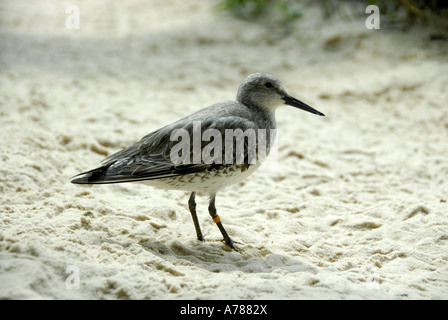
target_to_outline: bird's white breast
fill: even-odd
[[[142,182],[153,187],[168,190],[180,190],[205,194],[212,194],[225,187],[239,182],[251,175],[261,164],[257,163],[246,168],[242,165],[238,165],[226,167],[217,170],[205,171],[172,177],[153,180],[147,180]]]

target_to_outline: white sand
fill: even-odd
[[[1,1],[0,6],[0,298],[25,299],[122,299],[446,299],[448,295],[448,48],[447,40],[429,41],[432,30],[417,27],[408,32],[365,29],[363,13],[356,20],[338,16],[324,20],[317,9],[308,8],[290,36],[284,38],[277,23],[247,23],[213,11],[210,1],[121,1],[47,1]],[[239,84],[252,71],[277,74],[291,94],[302,99],[327,115],[326,119],[285,106],[277,112],[279,131],[278,169],[259,171],[244,182],[218,193],[217,208],[230,236],[239,242],[240,253],[231,252],[221,241],[221,234],[208,216],[206,198],[198,198],[198,215],[207,241],[199,244],[187,206],[188,195],[181,192],[156,190],[141,184],[98,186],[71,185],[68,177],[97,165],[104,157],[136,141],[150,131],[215,102],[234,98]],[[65,29],[66,5],[77,4],[81,12],[81,30]],[[79,268],[80,289],[66,289],[67,266]]]

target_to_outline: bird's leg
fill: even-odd
[[[210,196],[210,200],[208,209],[211,216],[214,222],[215,222],[224,238],[225,243],[232,249],[238,252],[238,249],[234,246],[233,241],[228,235],[221,222],[216,210],[215,203],[215,194],[214,194]]]
[[[192,192],[188,202],[189,206],[190,213],[191,213],[196,231],[197,235],[197,239],[200,241],[204,241],[204,240],[200,227],[196,212],[195,192]]]

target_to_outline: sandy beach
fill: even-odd
[[[303,17],[294,22],[288,35],[276,19],[244,21],[215,9],[216,0],[91,1],[21,0],[0,2],[0,284],[0,299],[431,299],[448,299],[448,44],[446,31],[416,24],[404,30],[397,28],[366,29],[364,11],[349,17],[340,12],[326,17],[319,7],[303,6]],[[198,198],[198,215],[206,242],[198,242],[188,207],[188,193],[159,190],[137,183],[94,186],[71,185],[69,177],[97,166],[104,157],[132,144],[151,131],[216,102],[235,99],[239,83],[254,71],[274,74],[282,81],[289,93],[326,114],[325,118],[284,106],[277,111],[278,149],[271,166],[259,170],[243,182],[218,192],[216,206],[229,235],[238,242],[239,254],[227,248],[207,211],[208,198]],[[68,5],[79,7],[80,29],[66,28]]]

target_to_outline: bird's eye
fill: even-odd
[[[267,88],[272,88],[273,87],[272,83],[268,82],[267,82],[263,85]]]

